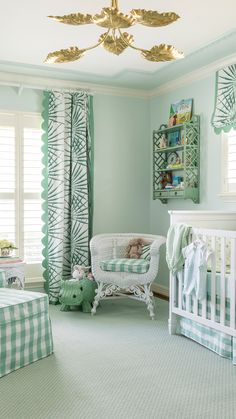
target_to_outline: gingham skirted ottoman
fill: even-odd
[[[45,294],[34,292],[4,288],[0,288],[0,377],[40,359],[52,354],[53,350],[53,342],[51,328],[51,324],[49,316],[49,309],[48,296]]]

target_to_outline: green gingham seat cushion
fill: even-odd
[[[104,271],[118,272],[139,273],[145,273],[148,271],[150,263],[148,260],[142,259],[132,259],[125,258],[121,259],[114,259],[104,260],[100,262],[100,268]]]

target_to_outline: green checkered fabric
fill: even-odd
[[[48,296],[45,294],[12,289],[0,288],[0,377],[53,353],[53,344],[48,307]]]
[[[189,319],[181,317],[180,322],[179,329],[179,333],[191,339],[224,357],[232,360],[234,365],[236,363],[236,339],[225,333],[217,331],[211,328],[198,323]],[[225,324],[229,326],[230,318],[230,301],[227,297],[225,300]],[[216,302],[215,321],[219,323],[220,321],[220,298],[216,295]],[[210,294],[207,297],[207,318],[210,319],[211,317]],[[202,305],[199,301],[198,306],[198,312],[201,317],[202,311]],[[191,298],[191,310],[193,313],[193,302]],[[183,305],[185,306],[185,302]]]
[[[143,259],[131,259],[126,258],[122,259],[116,259],[104,260],[100,262],[100,268],[104,271],[120,272],[137,273],[145,273],[148,271],[150,263],[147,260]]]

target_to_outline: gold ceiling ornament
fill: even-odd
[[[67,49],[62,49],[48,54],[47,59],[47,63],[62,63],[75,61],[82,57],[85,51],[84,49],[80,49],[77,47],[71,47]]]
[[[126,32],[122,33],[122,38],[121,36],[117,37],[116,35],[110,36],[109,34],[107,37],[107,33],[102,34],[99,39],[103,45],[103,46],[107,51],[112,53],[116,55],[120,55],[127,47],[131,45],[134,40],[134,37]]]
[[[87,14],[75,13],[73,14],[61,16],[48,16],[48,17],[61,23],[73,25],[81,25],[86,24],[93,23],[92,16],[93,15]]]
[[[120,55],[129,47],[140,52],[142,57],[150,61],[157,62],[174,60],[183,58],[183,53],[177,50],[174,46],[163,44],[153,46],[150,50],[133,46],[134,37],[126,32],[122,32],[121,29],[128,28],[136,24],[140,24],[151,27],[159,27],[168,25],[179,19],[179,16],[173,12],[160,13],[157,11],[153,11],[141,9],[135,9],[131,10],[129,15],[126,15],[121,12],[118,5],[118,0],[111,0],[111,6],[103,8],[100,13],[94,15],[78,13],[74,13],[62,16],[47,16],[50,18],[64,24],[75,25],[94,24],[107,29],[107,32],[103,33],[96,44],[86,48],[80,49],[77,46],[66,49],[62,49],[48,54],[45,61],[47,63],[62,63],[75,61],[81,58],[85,52],[94,49],[100,45],[108,51],[116,55]]]
[[[103,8],[101,13],[94,16],[93,17],[93,23],[94,23],[99,26],[110,29],[127,28],[131,26],[136,22],[134,18],[131,16],[125,15],[119,11],[115,8],[111,7],[106,7],[108,8]]]
[[[146,26],[153,27],[159,27],[168,25],[174,22],[180,18],[176,13],[170,12],[164,13],[160,13],[156,11],[147,11],[143,9],[134,9],[129,13],[135,18],[136,22]]]
[[[182,58],[182,53],[181,53],[174,47],[170,45],[162,44],[158,45],[160,46],[154,46],[149,50],[144,50],[140,53],[144,58],[150,61],[156,62],[167,61],[175,60],[181,58]]]

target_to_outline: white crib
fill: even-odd
[[[192,240],[202,239],[213,252],[209,258],[206,288],[206,297],[200,301],[193,295],[187,296],[183,295],[183,272],[178,275],[170,275],[170,297],[169,320],[169,333],[174,334],[179,333],[194,340],[225,357],[232,359],[234,364],[236,364],[236,257],[236,212],[188,211],[170,211],[171,224],[180,223],[187,224],[192,226],[191,234]]]

